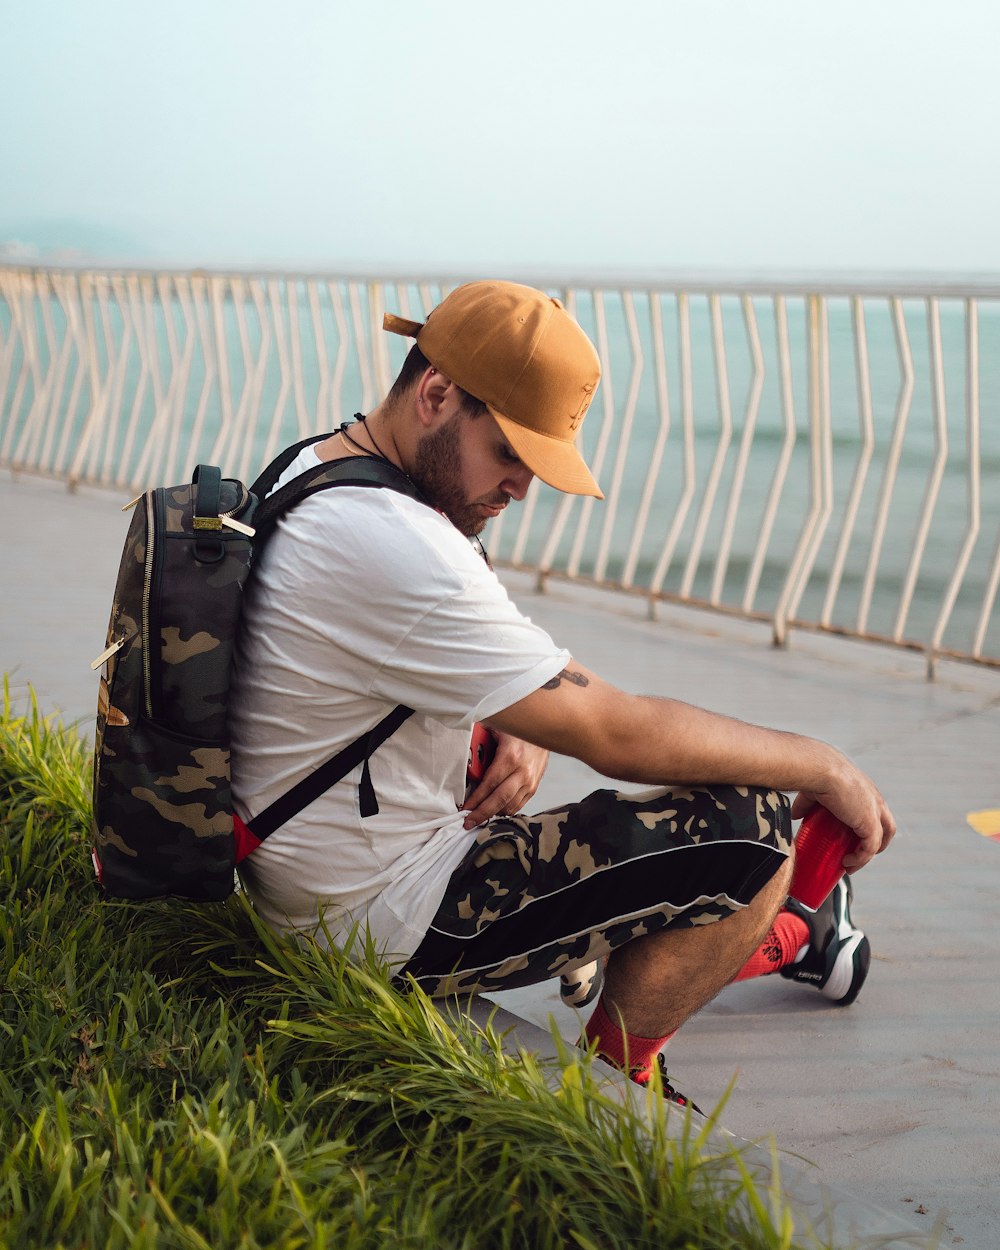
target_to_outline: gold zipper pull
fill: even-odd
[[[222,524],[233,530],[242,534],[248,537],[253,537],[256,532],[254,528],[230,516],[222,516],[220,519]]]
[[[127,503],[121,507],[121,512],[127,512],[134,508],[142,499],[144,495],[140,495]]]
[[[110,645],[90,663],[90,668],[95,671],[122,648],[127,640],[126,637],[122,637]]]

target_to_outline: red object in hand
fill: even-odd
[[[493,732],[481,724],[477,722],[473,728],[467,772],[467,787],[477,785],[482,779],[494,757],[497,744],[497,740]]]
[[[861,841],[850,827],[820,806],[816,806],[802,821],[795,841],[796,859],[789,894],[810,911],[815,911],[827,898],[845,871],[843,864],[844,856],[856,850]]]

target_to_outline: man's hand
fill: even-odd
[[[820,804],[850,827],[861,840],[856,851],[844,857],[844,867],[849,872],[857,871],[888,846],[896,832],[895,821],[881,794],[869,777],[845,759],[845,775],[833,786],[823,791],[800,791],[793,802],[791,810],[792,819],[804,818],[816,804]]]
[[[497,732],[497,748],[493,759],[481,781],[468,796],[463,806],[467,813],[464,823],[466,829],[471,830],[497,815],[509,815],[519,812],[535,793],[546,768],[549,751],[509,734]]]

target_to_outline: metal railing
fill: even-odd
[[[940,654],[1000,667],[1000,627],[994,621],[1000,570],[1000,284],[883,281],[774,282],[689,276],[648,283],[562,284],[533,279],[561,297],[598,345],[604,369],[601,391],[582,432],[584,453],[605,489],[605,502],[560,495],[534,483],[525,503],[495,521],[486,540],[497,562],[535,570],[541,585],[552,575],[581,579],[662,600],[689,602],[770,622],[777,643],[793,628],[812,628],[922,649],[930,671]],[[379,329],[384,309],[420,319],[453,283],[298,275],[0,267],[0,466],[128,490],[185,478],[198,460],[220,463],[230,475],[248,478],[283,445],[371,408],[386,391],[407,344]]]

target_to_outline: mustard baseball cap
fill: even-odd
[[[382,323],[387,331],[414,338],[427,361],[468,393],[485,404],[519,457],[542,481],[565,493],[604,497],[574,443],[601,377],[600,361],[593,345],[559,300],[533,288],[504,281],[478,281],[458,287],[433,309],[423,324],[387,312]]]

